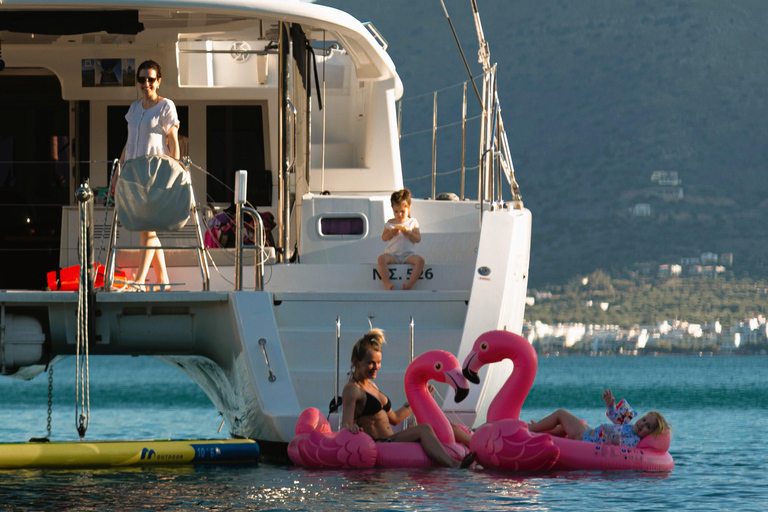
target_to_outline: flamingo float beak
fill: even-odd
[[[460,402],[468,396],[469,392],[469,384],[462,373],[457,364],[457,366],[445,372],[446,381],[454,389],[455,393],[454,401],[457,403]]]
[[[470,382],[474,384],[479,384],[480,382],[479,374],[473,371],[468,368],[464,368],[463,373],[465,377]]]
[[[477,353],[478,352],[472,351],[465,360],[462,372],[465,378],[470,382],[474,384],[480,384],[480,379],[477,371],[472,369],[474,361],[476,361]]]
[[[458,403],[465,399],[468,395],[469,393],[469,389],[467,388],[459,387],[456,391],[454,399],[456,403]]]

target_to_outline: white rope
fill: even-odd
[[[472,428],[467,426],[459,416],[455,409],[454,410],[451,406],[448,411],[455,419],[453,422],[462,426],[469,430]],[[445,399],[439,392],[435,387],[434,391],[434,395],[438,396],[444,404],[447,403]],[[443,409],[444,415],[445,413],[445,409]],[[446,413],[446,418],[448,415]]]
[[[87,211],[88,203],[80,200],[79,209],[79,229],[78,252],[80,267],[77,316],[78,316],[76,354],[76,392],[75,423],[80,439],[83,439],[88,428],[90,408],[89,387],[88,338],[88,282],[89,278],[88,245],[88,218]]]

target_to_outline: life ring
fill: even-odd
[[[80,265],[75,265],[53,271],[47,272],[47,284],[49,289],[53,291],[78,291],[80,279]],[[125,271],[115,268],[114,273],[112,288],[116,290],[123,290],[127,285],[127,279]],[[99,263],[94,264],[96,271],[94,287],[99,288],[104,287],[105,266]]]

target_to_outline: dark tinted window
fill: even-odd
[[[360,235],[364,234],[365,230],[364,220],[360,217],[325,217],[321,219],[320,225],[321,235]]]

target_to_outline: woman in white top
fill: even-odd
[[[143,97],[131,105],[126,116],[128,124],[128,138],[121,157],[121,163],[141,156],[164,154],[179,159],[180,153],[178,134],[180,123],[175,106],[171,100],[158,95],[158,89],[162,79],[162,69],[156,61],[148,60],[141,63],[137,69],[137,85]],[[135,282],[140,285],[144,285],[151,263],[155,271],[158,282],[164,284],[164,290],[170,289],[168,276],[161,244],[156,232],[141,232],[141,246],[157,248],[143,250]]]

